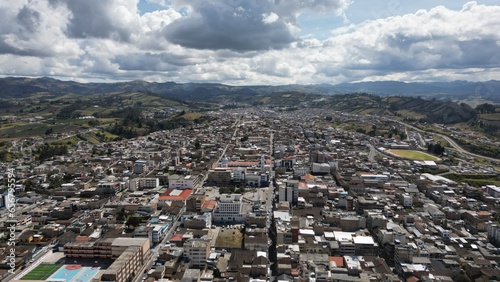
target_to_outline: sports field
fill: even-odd
[[[61,265],[51,264],[40,264],[28,273],[21,278],[20,280],[45,280],[51,276],[54,273],[61,267]]]
[[[384,152],[391,154],[395,155],[395,156],[414,160],[425,161],[436,161],[440,160],[440,159],[424,152],[412,150],[387,150]]]
[[[85,267],[75,264],[70,265],[66,265],[60,269],[49,278],[49,280],[57,281],[78,282],[90,282],[92,278],[96,275],[100,268],[99,266],[93,267]]]

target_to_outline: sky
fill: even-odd
[[[500,80],[500,0],[471,1],[451,0],[195,0],[17,0],[0,2],[0,76],[50,77],[83,82],[109,82],[130,80],[220,83],[235,85],[333,84],[348,82],[397,80],[406,82],[467,80],[472,81]]]

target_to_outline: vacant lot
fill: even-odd
[[[218,236],[216,242],[216,248],[232,249],[233,248],[242,248],[243,238],[243,236],[242,231],[236,228],[224,228],[219,231]]]
[[[387,150],[386,152],[393,155],[403,158],[412,159],[412,160],[429,161],[435,161],[440,160],[440,159],[434,156],[424,152],[412,150]]]

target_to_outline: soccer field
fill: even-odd
[[[35,268],[22,277],[20,280],[45,280],[51,276],[54,273],[61,267],[61,265],[51,264],[40,264]]]
[[[440,159],[436,157],[426,153],[420,151],[410,150],[387,150],[386,152],[394,155],[400,157],[414,160],[427,161],[436,161]]]

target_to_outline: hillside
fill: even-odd
[[[55,116],[61,118],[73,118],[89,115],[100,117],[108,117],[117,109],[136,106],[143,108],[162,108],[169,107],[194,110],[195,105],[202,107],[217,107],[222,105],[245,106],[305,107],[326,108],[354,113],[395,116],[402,119],[444,124],[469,123],[475,126],[496,125],[499,113],[477,115],[473,108],[463,103],[455,103],[450,101],[459,99],[472,90],[483,99],[494,95],[492,100],[499,99],[500,94],[494,94],[500,90],[500,84],[495,81],[475,83],[461,81],[444,83],[365,82],[361,83],[330,85],[326,84],[316,85],[254,86],[230,86],[221,84],[195,83],[178,84],[173,82],[155,83],[136,81],[113,83],[79,83],[71,81],[62,81],[50,78],[18,78],[10,77],[0,79],[0,97],[19,98],[6,100],[0,106],[0,113],[6,114],[23,110],[25,114],[44,116]],[[358,93],[349,95],[344,93],[362,89],[367,90],[371,89],[376,95]],[[438,99],[456,91],[454,100],[449,95],[444,99]],[[408,96],[408,92],[420,94],[415,96]],[[340,91],[344,94],[327,95]],[[430,97],[430,93],[437,93]],[[102,105],[106,106],[98,109]]]
[[[306,85],[256,86],[233,86],[221,84],[205,83],[189,83],[181,84],[173,82],[156,83],[156,82],[135,81],[111,83],[80,83],[72,81],[62,81],[46,77],[40,78],[9,77],[0,79],[0,98],[12,98],[27,97],[35,93],[49,93],[55,96],[67,94],[84,94],[130,92],[138,92],[153,93],[163,96],[191,101],[216,101],[215,97],[222,95],[265,95],[283,92],[297,92],[309,94],[318,94],[329,95],[351,93],[368,93],[383,96],[420,96],[424,98],[429,97],[448,100],[457,100],[472,99],[500,103],[500,81],[474,82],[460,81],[450,82],[420,83],[422,82],[410,83],[392,81],[345,83],[334,85],[328,84]]]
[[[206,118],[203,114],[192,112],[195,108],[190,104],[177,100],[141,92],[96,94],[56,94],[44,92],[38,92],[33,94],[26,94],[26,97],[14,99],[0,99],[0,139],[7,139],[23,137],[38,137],[43,136],[49,139],[69,136],[65,142],[75,143],[75,136],[78,136],[78,140],[85,140],[92,143],[99,142],[122,137],[129,138],[162,129],[169,129],[190,124],[194,122],[201,122]]]

